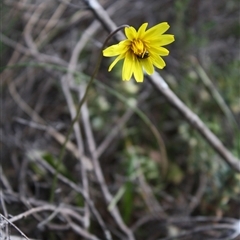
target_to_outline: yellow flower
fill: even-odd
[[[138,31],[133,27],[126,27],[125,30],[126,39],[115,45],[113,45],[103,50],[103,55],[106,57],[110,57],[117,56],[115,60],[110,64],[108,71],[111,71],[112,69],[119,60],[124,59],[122,71],[122,79],[127,81],[129,81],[133,74],[137,82],[143,82],[143,70],[145,70],[147,74],[151,75],[154,71],[154,66],[162,70],[166,65],[164,61],[161,56],[167,56],[169,52],[164,46],[169,44],[174,41],[174,36],[169,34],[164,34],[170,27],[167,22],[163,22],[147,30],[148,23],[142,24]]]

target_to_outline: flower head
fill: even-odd
[[[102,51],[105,57],[110,57],[117,56],[115,60],[110,64],[108,71],[111,71],[112,69],[119,60],[124,59],[122,71],[122,79],[127,81],[129,81],[133,74],[137,82],[143,82],[143,70],[145,70],[147,74],[151,75],[154,71],[154,66],[160,69],[164,68],[166,64],[162,58],[162,56],[167,56],[169,52],[164,46],[169,44],[174,41],[174,36],[169,34],[164,34],[170,27],[167,22],[163,22],[147,30],[148,23],[142,24],[137,32],[134,27],[126,27],[125,30],[126,39],[117,44],[111,46]]]

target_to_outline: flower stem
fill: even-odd
[[[101,49],[100,53],[98,57],[97,63],[95,67],[94,71],[86,88],[84,95],[79,103],[77,107],[76,115],[74,119],[72,121],[69,129],[66,136],[65,140],[61,149],[58,161],[56,168],[56,172],[54,176],[54,178],[52,184],[50,196],[50,202],[53,202],[54,198],[54,194],[56,187],[57,183],[57,179],[61,164],[63,160],[63,158],[65,154],[66,149],[66,145],[73,130],[74,126],[75,123],[79,120],[81,113],[81,108],[86,100],[87,99],[87,95],[92,84],[99,70],[100,65],[102,60],[102,52],[106,45],[109,40],[119,31],[126,27],[130,27],[127,25],[121,25],[121,26],[117,28],[117,29],[110,33],[104,42]]]

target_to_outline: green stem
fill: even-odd
[[[77,112],[75,117],[72,121],[70,127],[68,131],[64,142],[60,152],[59,159],[58,163],[56,167],[57,168],[55,173],[52,185],[50,196],[50,202],[53,202],[54,198],[54,193],[56,188],[57,182],[57,178],[63,158],[65,154],[66,149],[66,145],[73,130],[74,126],[74,125],[78,120],[80,117],[81,112],[81,108],[86,100],[87,99],[87,95],[92,84],[98,72],[102,59],[102,52],[110,38],[114,35],[120,30],[126,27],[130,27],[127,25],[123,25],[119,27],[111,33],[109,35],[104,42],[100,52],[96,66],[90,80],[88,84],[85,92],[77,108]]]

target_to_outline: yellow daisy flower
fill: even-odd
[[[164,61],[161,56],[167,56],[169,52],[164,46],[169,44],[174,41],[174,36],[169,34],[164,34],[170,27],[167,22],[163,22],[147,30],[148,23],[142,24],[138,31],[133,27],[126,27],[125,30],[126,39],[115,45],[113,45],[103,50],[103,55],[106,57],[110,57],[117,56],[117,58],[113,61],[109,67],[108,71],[111,71],[112,69],[119,60],[124,59],[122,71],[122,79],[127,81],[129,81],[133,74],[137,82],[143,82],[143,70],[145,70],[147,74],[151,75],[154,71],[154,66],[162,70],[166,65]]]

